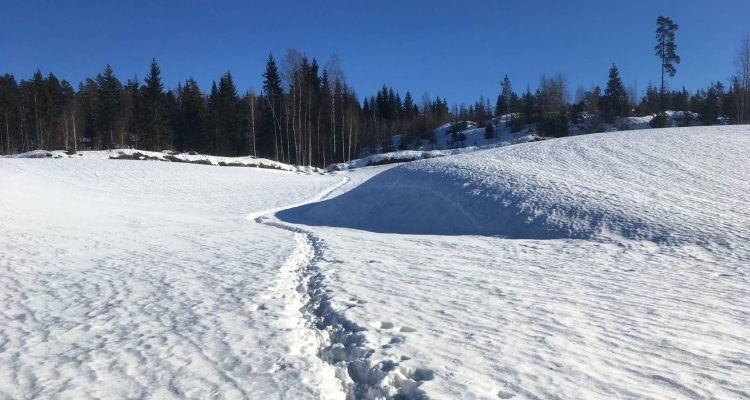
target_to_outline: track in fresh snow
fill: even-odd
[[[425,399],[426,395],[419,387],[423,381],[432,379],[433,372],[424,368],[399,368],[398,362],[383,360],[372,361],[369,357],[375,352],[369,346],[363,333],[364,329],[346,318],[341,311],[336,309],[331,302],[329,291],[325,285],[325,274],[318,266],[324,259],[325,243],[312,232],[280,222],[270,216],[275,212],[322,200],[351,181],[346,176],[342,181],[322,192],[313,199],[297,205],[250,214],[248,218],[258,223],[295,233],[296,249],[281,269],[280,286],[295,290],[287,296],[289,308],[300,310],[300,322],[296,328],[301,332],[311,332],[318,340],[318,357],[336,369],[336,375],[340,381],[347,399]],[[356,303],[346,308],[355,307],[360,303],[353,297],[351,301]],[[310,338],[309,334],[302,333],[298,336]],[[308,339],[309,346],[314,343]]]

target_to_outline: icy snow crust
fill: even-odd
[[[572,399],[657,399],[750,398],[750,212],[750,128],[744,127],[670,129],[593,135],[525,144],[403,164],[364,168],[322,176],[277,171],[135,161],[0,159],[0,393],[0,398],[95,398]]]

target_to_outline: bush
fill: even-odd
[[[513,118],[509,121],[508,126],[511,133],[516,133],[521,131],[523,127],[523,126],[522,122],[520,118]]]
[[[621,122],[616,125],[616,129],[619,131],[626,131],[631,130],[631,126],[627,123],[625,122]]]
[[[653,128],[663,128],[668,126],[669,118],[664,112],[660,112],[662,113],[657,114],[649,121],[649,125]]]
[[[552,137],[563,137],[569,135],[569,129],[567,116],[563,112],[556,116],[550,116],[537,123],[537,131],[541,136]]]
[[[484,135],[485,139],[492,139],[496,137],[497,137],[496,131],[494,125],[490,123],[485,128],[485,130]]]
[[[393,151],[392,144],[392,138],[388,137],[382,142],[381,149],[381,153],[386,153],[391,152]]]
[[[587,122],[585,126],[585,132],[590,134],[604,132],[604,129],[602,124],[602,120],[597,116],[592,116]]]
[[[169,161],[172,162],[184,162],[184,160],[175,156],[176,155],[166,154],[163,157],[164,159]]]
[[[452,124],[448,132],[452,134],[457,133],[461,131],[466,130],[468,125],[466,121],[457,121]]]

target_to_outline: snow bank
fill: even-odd
[[[681,128],[597,134],[509,146],[452,157],[419,161],[389,169],[347,193],[333,199],[281,212],[277,216],[284,221],[303,224],[342,227],[386,233],[463,235],[467,234],[498,235],[510,238],[551,239],[555,238],[598,239],[622,237],[660,242],[686,242],[727,246],[749,233],[750,215],[741,210],[750,202],[750,164],[746,161],[750,148],[750,128],[743,126]]]
[[[309,166],[299,166],[287,164],[263,158],[258,158],[250,156],[242,157],[226,157],[186,153],[158,152],[133,149],[118,149],[114,150],[108,150],[69,152],[61,150],[50,151],[44,150],[36,150],[5,157],[10,158],[51,158],[55,159],[64,158],[99,159],[138,160],[164,161],[219,166],[250,167],[280,170],[305,173],[323,173],[321,169]]]

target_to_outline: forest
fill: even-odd
[[[668,78],[673,77],[681,58],[676,54],[675,33],[679,26],[666,17],[657,19],[655,55],[661,60],[661,77],[659,85],[650,84],[642,95],[633,87],[626,89],[616,64],[611,66],[604,89],[598,86],[588,89],[578,86],[572,96],[564,75],[541,76],[537,90],[515,91],[507,74],[502,78],[496,102],[482,97],[473,104],[449,104],[446,98],[414,97],[408,90],[403,96],[385,85],[374,95],[360,97],[348,83],[336,55],[322,65],[297,50],[289,49],[279,63],[270,52],[266,62],[261,93],[239,91],[229,71],[213,82],[210,89],[200,88],[194,79],[188,77],[175,88],[165,89],[157,59],[153,60],[142,82],[135,76],[122,82],[109,64],[95,77],[86,79],[76,86],[52,73],[44,74],[38,69],[30,79],[17,80],[13,74],[0,75],[0,154],[13,154],[37,149],[94,150],[128,147],[159,151],[196,152],[215,155],[264,157],[289,164],[323,166],[358,158],[363,154],[393,150],[392,136],[399,135],[398,149],[435,146],[434,128],[451,121],[456,130],[466,121],[477,121],[483,126],[505,123],[512,133],[532,124],[540,136],[559,137],[568,135],[571,123],[586,123],[586,133],[602,132],[605,124],[615,124],[619,130],[630,129],[621,117],[652,115],[651,126],[658,127],[747,123],[750,118],[750,35],[742,40],[735,62],[736,72],[726,81],[719,79],[696,91],[668,89]],[[669,121],[666,110],[683,111],[680,121]]]

